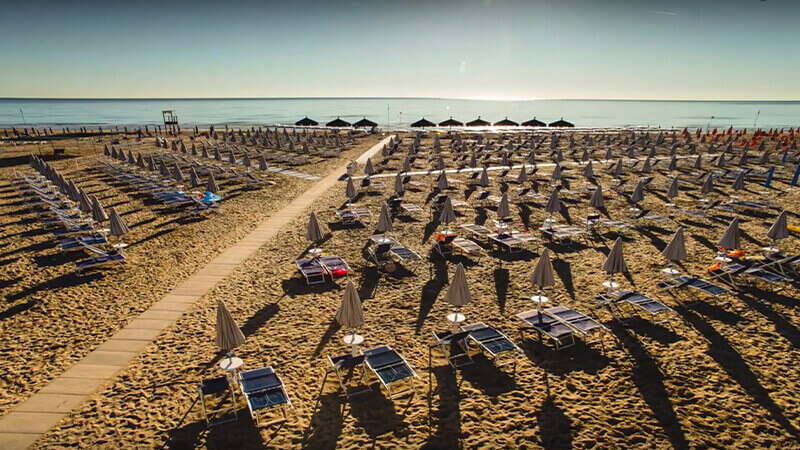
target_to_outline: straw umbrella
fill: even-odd
[[[538,293],[530,298],[532,301],[536,302],[540,320],[542,320],[541,311],[541,305],[549,300],[542,292],[543,288],[553,286],[554,284],[554,276],[552,266],[549,255],[549,249],[545,248],[542,253],[531,276],[531,281],[538,289]]]
[[[376,228],[378,233],[383,234],[393,230],[392,220],[390,215],[388,206],[386,202],[383,202],[379,216],[377,226]]]
[[[453,322],[453,326],[452,333],[458,333],[458,324],[464,321],[464,316],[459,313],[459,308],[468,304],[471,300],[469,289],[463,264],[459,263],[457,267],[451,283],[445,296],[445,300],[454,306],[452,314],[448,315],[448,320]]]
[[[324,239],[324,234],[318,221],[315,212],[312,211],[310,214],[306,232],[306,239],[312,243],[313,247],[310,251],[311,254],[316,256],[321,253],[321,250],[317,248],[318,243]]]
[[[789,236],[787,218],[787,210],[783,210],[768,231],[767,235],[772,241],[772,246],[765,250],[775,253],[779,250],[776,247],[776,241],[790,237]]]
[[[664,271],[668,276],[673,277],[678,274],[677,270],[673,269],[673,263],[679,263],[687,258],[687,253],[685,245],[684,231],[683,227],[679,227],[675,233],[672,239],[662,252],[662,254],[669,262],[669,267]]]
[[[217,306],[216,337],[216,344],[218,348],[227,351],[228,363],[230,365],[234,356],[233,349],[245,343],[245,338],[241,330],[235,322],[230,312],[224,302],[220,300]]]
[[[350,335],[345,338],[345,343],[351,346],[353,356],[358,356],[358,349],[357,344],[364,340],[360,336],[356,335],[356,328],[360,326],[364,323],[364,319],[362,303],[357,291],[352,281],[348,281],[342,300],[340,307],[335,317],[336,321],[343,327],[350,329]]]
[[[628,272],[628,269],[624,259],[623,248],[623,242],[621,238],[617,238],[610,252],[603,265],[603,270],[610,275],[610,280],[602,284],[607,288],[607,293],[610,294],[618,287],[618,284],[614,282],[614,274]]]
[[[121,236],[125,235],[130,231],[128,227],[123,220],[114,207],[110,207],[110,234],[117,238],[117,242],[114,246],[114,248],[120,249],[125,247],[126,245],[121,242]]]
[[[207,181],[206,191],[212,193],[212,194],[216,194],[219,192],[219,188],[216,181],[213,173],[209,173],[208,182]]]

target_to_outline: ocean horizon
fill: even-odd
[[[174,110],[183,126],[234,125],[289,125],[304,117],[310,117],[322,123],[339,117],[351,122],[365,117],[387,128],[402,128],[423,117],[436,123],[452,117],[464,123],[479,117],[492,123],[507,118],[518,123],[535,118],[547,123],[564,118],[579,127],[594,128],[598,127],[723,128],[783,128],[797,125],[797,119],[800,115],[800,100],[749,100],[585,99],[499,100],[411,97],[282,97],[260,98],[13,98],[0,98],[0,126],[122,126],[155,125],[162,123],[161,110]]]

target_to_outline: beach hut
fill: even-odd
[[[423,118],[415,122],[410,125],[412,127],[431,127],[436,126],[436,124],[428,120],[423,117]]]
[[[343,120],[339,117],[337,117],[337,118],[327,123],[326,124],[327,127],[349,127],[352,125],[348,122]]]
[[[296,122],[295,123],[296,126],[315,126],[319,124],[318,122],[306,116],[302,119]]]
[[[519,124],[513,121],[508,119],[508,116],[504,119],[494,123],[494,126],[519,126]]]
[[[465,125],[463,123],[456,120],[451,116],[450,118],[438,124],[440,126],[452,127],[453,126],[461,126]]]
[[[562,117],[559,121],[552,122],[547,125],[550,127],[557,127],[570,128],[574,127],[574,124],[564,120]]]
[[[466,123],[466,126],[489,126],[491,125],[488,121],[482,120],[479,115],[478,118],[472,121]]]
[[[535,117],[532,119],[522,123],[521,125],[523,126],[534,127],[542,127],[547,125],[543,122],[538,120]]]
[[[377,127],[377,123],[367,119],[365,117],[360,120],[354,123],[352,127],[359,128],[370,128]]]

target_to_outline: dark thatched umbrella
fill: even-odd
[[[494,126],[519,126],[519,124],[513,121],[508,119],[508,116],[504,119],[494,123]]]
[[[472,121],[466,123],[466,126],[488,126],[492,125],[487,121],[483,120],[479,116],[478,118]]]
[[[574,124],[564,120],[562,117],[560,120],[548,124],[549,127],[565,127],[569,128],[574,127]]]
[[[543,122],[538,120],[535,117],[532,119],[522,123],[521,125],[523,126],[536,127],[542,127],[547,125]]]
[[[439,123],[439,126],[445,126],[449,127],[456,126],[463,126],[464,124],[452,118],[452,115],[450,118],[444,121]]]
[[[315,126],[319,124],[318,122],[314,120],[307,117],[307,116],[302,119],[296,122],[295,123],[296,126]]]
[[[338,117],[337,118],[327,123],[326,124],[327,127],[350,127],[351,125],[349,122],[345,121]]]
[[[436,126],[436,124],[428,120],[423,117],[423,118],[415,122],[410,125],[412,127],[431,127]]]
[[[354,123],[352,126],[357,128],[360,127],[368,128],[377,127],[377,123],[367,119],[365,117],[360,120]]]

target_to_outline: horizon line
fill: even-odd
[[[574,101],[637,102],[712,102],[789,103],[800,102],[800,99],[696,99],[642,98],[534,98],[524,99],[451,97],[399,96],[332,96],[310,97],[4,97],[0,96],[0,101],[28,101],[33,100],[72,101],[152,101],[181,100],[185,101],[220,100],[446,100],[469,101],[500,102],[564,101]]]

